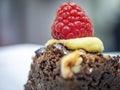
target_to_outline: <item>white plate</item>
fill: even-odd
[[[0,90],[24,90],[23,84],[24,85],[26,83],[28,75],[28,72],[30,68],[31,58],[34,54],[34,51],[38,49],[39,47],[40,49],[40,45],[35,45],[28,44],[24,45],[19,45],[11,46],[0,48]]]
[[[106,52],[103,54],[107,54],[111,56],[115,56],[120,55],[120,52]]]

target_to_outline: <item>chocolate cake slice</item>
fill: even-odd
[[[49,40],[44,47],[42,47],[36,51],[35,52],[35,56],[33,57],[33,61],[31,65],[31,68],[29,72],[29,76],[27,82],[24,86],[25,90],[120,90],[120,56],[116,56],[112,57],[108,55],[103,55],[104,46],[102,42],[99,38],[95,37],[94,36],[94,29],[92,23],[90,19],[86,14],[81,7],[76,4],[69,1],[69,2],[62,4],[59,8],[56,13],[56,16],[53,23],[51,27],[51,34],[53,38],[53,39]]]
[[[75,70],[71,70],[72,73],[73,71],[73,75],[70,77],[65,77],[62,75],[61,66],[63,57],[73,53],[76,51],[71,51],[61,44],[54,44],[52,45],[48,45],[47,47],[43,47],[38,50],[35,52],[36,54],[33,58],[33,62],[31,65],[31,69],[29,73],[29,77],[26,84],[25,85],[25,90],[120,90],[120,64],[119,59],[120,61],[120,56],[112,57],[106,56],[101,53],[89,53],[84,50],[80,49],[78,51],[80,52],[80,56],[83,60],[81,63],[80,71],[79,69],[76,73]],[[72,68],[74,66],[72,65],[67,65]]]

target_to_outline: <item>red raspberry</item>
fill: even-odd
[[[76,38],[85,37],[89,37],[93,36],[94,32],[93,26],[90,19],[89,18],[85,13],[82,8],[77,5],[77,4],[70,2],[66,3],[64,3],[64,4],[60,6],[56,13],[56,17],[53,23],[51,28],[52,30],[52,32],[51,33],[53,38],[56,39],[67,39]]]

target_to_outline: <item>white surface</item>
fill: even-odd
[[[19,45],[4,47],[0,48],[0,90],[23,90],[24,85],[26,82],[28,77],[28,73],[30,69],[30,65],[32,60],[31,61],[31,57],[34,55],[34,51],[38,49],[39,47],[40,49],[40,45],[35,45],[28,44],[24,45]],[[120,56],[120,52],[112,52],[111,55],[117,55],[119,54]],[[109,53],[104,53],[107,54],[111,54]]]
[[[104,54],[110,54],[110,56],[115,56],[120,55],[120,52],[104,52]]]
[[[24,90],[23,87],[27,80],[28,74],[28,72],[30,68],[31,58],[34,54],[34,51],[38,49],[41,46],[39,45],[14,45],[16,46],[11,46],[0,48],[0,90]]]

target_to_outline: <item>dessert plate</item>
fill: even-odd
[[[115,56],[120,55],[120,52],[104,52],[104,54],[107,54],[111,56]]]
[[[0,48],[0,81],[1,79],[0,84],[0,90],[24,90],[24,85],[26,82],[28,77],[28,73],[30,69],[30,64],[32,60],[31,59],[32,55],[34,55],[34,51],[39,48],[40,48],[40,45],[26,44],[22,44],[20,45],[8,46]]]
[[[0,49],[0,81],[1,79],[0,84],[0,90],[24,90],[24,85],[26,82],[28,77],[28,73],[30,69],[30,65],[32,61],[31,58],[34,54],[34,51],[40,48],[41,46],[42,45],[26,44],[22,44],[20,45],[16,45],[12,46],[2,47]],[[105,52],[105,54],[110,54],[112,56],[120,55],[120,52]]]

